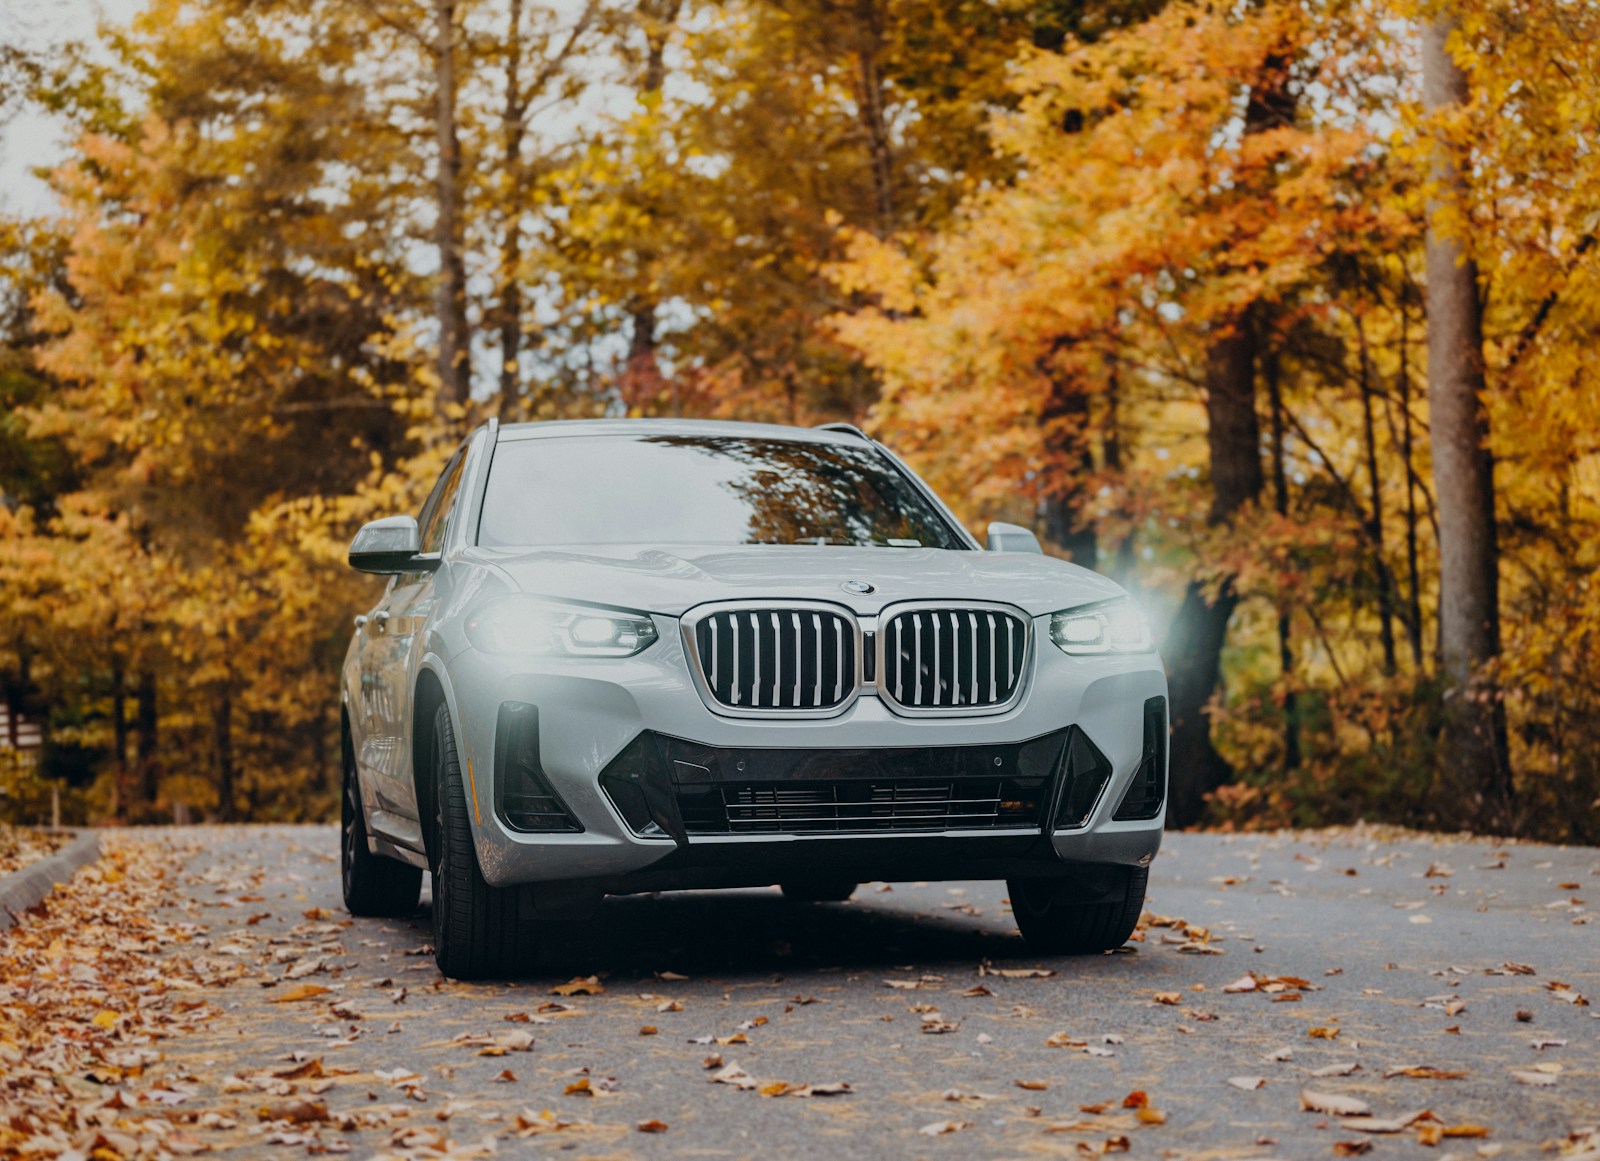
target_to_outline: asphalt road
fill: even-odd
[[[1600,850],[1469,840],[1386,839],[1378,832],[1260,836],[1171,835],[1154,867],[1145,938],[1120,954],[1084,959],[1038,958],[1017,938],[1000,883],[865,884],[849,904],[793,905],[771,890],[611,899],[594,920],[567,926],[525,980],[466,985],[441,980],[430,959],[427,907],[412,921],[351,921],[341,908],[332,827],[205,829],[171,913],[197,925],[195,939],[165,954],[208,957],[233,982],[210,995],[220,1012],[202,1034],[166,1044],[159,1074],[192,1091],[187,1107],[220,1114],[203,1138],[264,1157],[347,1149],[357,1155],[471,1156],[491,1137],[502,1155],[643,1156],[1017,1157],[1122,1152],[1135,1157],[1327,1157],[1370,1144],[1374,1157],[1586,1155],[1570,1138],[1600,1120],[1600,900]],[[1360,1101],[1382,1120],[1431,1111],[1399,1133],[1369,1133],[1314,1109],[1328,1097]],[[574,977],[595,977],[602,994],[555,994]],[[1253,973],[1254,991],[1227,990]]]

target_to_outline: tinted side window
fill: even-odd
[[[425,505],[419,518],[420,538],[420,550],[424,553],[436,552],[441,550],[448,516],[460,487],[466,457],[464,449],[457,452],[445,469]]]

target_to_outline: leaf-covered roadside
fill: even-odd
[[[205,1149],[184,1122],[193,1118],[159,1112],[187,1082],[159,1067],[164,1045],[218,1015],[216,1007],[200,994],[228,981],[229,970],[210,959],[160,953],[189,944],[198,933],[192,924],[155,919],[157,908],[174,893],[180,864],[195,848],[194,840],[165,835],[151,838],[107,838],[102,859],[81,871],[0,941],[0,1156],[116,1159],[191,1154]]]
[[[611,901],[594,923],[569,925],[525,980],[463,985],[440,978],[427,943],[427,920],[353,920],[340,910],[331,828],[250,827],[106,836],[106,854],[0,944],[0,1159],[163,1158],[203,1151],[289,1158],[330,1153],[422,1159],[515,1155],[539,1146],[608,1155],[657,1148],[833,1149],[839,1161],[959,1146],[968,1155],[1171,1155],[1228,1144],[1269,1157],[1396,1155],[1420,1146],[1459,1156],[1525,1156],[1537,1141],[1561,1161],[1600,1161],[1589,1092],[1599,1071],[1591,910],[1600,861],[1591,850],[1430,838],[1374,828],[1265,837],[1173,836],[1154,867],[1152,908],[1122,955],[1041,961],[1024,954],[996,884],[908,883],[863,887],[851,904],[799,908],[764,890]]]
[[[67,843],[69,837],[63,834],[46,832],[29,828],[13,827],[0,821],[0,878],[13,873],[35,861],[50,856]]]

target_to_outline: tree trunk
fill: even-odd
[[[235,817],[235,776],[232,733],[231,729],[232,701],[232,685],[225,684],[219,688],[213,711],[213,746],[217,777],[218,799],[217,817],[220,822],[233,822]]]
[[[1291,610],[1286,600],[1280,600],[1277,621],[1277,629],[1281,678],[1285,686],[1283,698],[1283,766],[1286,771],[1297,769],[1301,760],[1301,753],[1297,694],[1292,683],[1294,667]],[[1274,510],[1282,518],[1288,514],[1288,490],[1285,457],[1285,424],[1279,363],[1273,355],[1266,362],[1266,376],[1269,399]]]
[[[1181,827],[1195,824],[1203,813],[1206,795],[1231,779],[1232,770],[1213,745],[1204,709],[1218,683],[1228,620],[1238,601],[1230,582],[1223,582],[1217,601],[1208,605],[1198,584],[1191,584],[1162,650],[1169,668],[1169,697],[1172,725],[1168,826]],[[1263,485],[1254,367],[1257,350],[1256,309],[1247,306],[1236,318],[1219,324],[1208,353],[1206,370],[1208,443],[1213,494],[1209,517],[1212,524],[1226,524],[1240,509],[1260,496]],[[1297,102],[1290,85],[1291,55],[1276,51],[1266,54],[1245,106],[1244,133],[1248,136],[1293,123]]]
[[[454,0],[434,0],[435,34],[433,52],[436,74],[435,138],[438,157],[436,183],[437,203],[436,240],[440,266],[436,308],[439,333],[438,371],[441,383],[441,406],[468,403],[471,389],[470,337],[467,324],[460,151],[457,123],[457,36]]]
[[[129,734],[127,725],[125,660],[114,650],[111,655],[112,703],[114,758],[113,817],[125,822],[128,816],[130,773],[128,757]]]
[[[1496,661],[1500,648],[1498,612],[1498,559],[1492,455],[1488,448],[1488,421],[1482,395],[1485,388],[1481,308],[1475,263],[1440,224],[1444,201],[1463,202],[1466,183],[1447,142],[1435,143],[1432,162],[1435,201],[1430,205],[1426,250],[1430,431],[1439,525],[1441,663],[1448,693],[1441,753],[1445,802],[1459,802],[1482,828],[1504,831],[1511,825],[1512,790],[1503,702],[1482,677],[1482,668]],[[1443,114],[1468,99],[1466,77],[1447,49],[1455,21],[1443,14],[1423,32],[1423,95],[1429,113]]]
[[[1367,533],[1372,546],[1378,590],[1379,634],[1385,676],[1393,676],[1396,671],[1396,644],[1393,625],[1393,587],[1385,556],[1382,495],[1376,444],[1373,402],[1372,370],[1363,321],[1357,316],[1356,321],[1359,351],[1359,372],[1358,379],[1363,418],[1363,437],[1370,501]]]
[[[1216,602],[1208,602],[1199,583],[1191,583],[1162,649],[1169,668],[1169,700],[1172,725],[1168,824],[1174,828],[1195,825],[1203,814],[1206,795],[1232,779],[1232,769],[1214,747],[1205,708],[1219,682],[1227,625],[1238,600],[1230,582],[1224,582]],[[1263,487],[1254,369],[1256,335],[1250,311],[1214,340],[1207,354],[1207,420],[1213,494],[1209,519],[1212,524],[1226,523],[1242,506],[1259,497]]]
[[[661,386],[661,377],[657,351],[656,331],[658,303],[653,295],[644,295],[635,300],[630,310],[631,333],[625,394],[641,404],[647,400],[653,404]],[[646,56],[640,80],[640,92],[647,104],[653,104],[660,94],[665,82],[665,50],[682,5],[682,0],[662,0],[658,9],[647,3],[640,8],[645,20]],[[680,409],[674,389],[672,412],[675,416]],[[641,277],[647,278],[648,271],[641,271]]]
[[[1417,482],[1414,461],[1413,417],[1411,411],[1411,395],[1409,315],[1402,300],[1399,372],[1399,398],[1401,414],[1401,450],[1406,476],[1406,520],[1407,596],[1408,613],[1406,629],[1415,671],[1420,673],[1424,668],[1423,624],[1420,595],[1420,576],[1418,546],[1418,515],[1416,499]]]
[[[890,137],[883,105],[883,79],[879,60],[884,35],[883,14],[877,0],[856,0],[857,37],[857,111],[867,141],[873,188],[873,201],[879,237],[888,237],[894,230],[893,158]]]
[[[1114,359],[1107,358],[1108,372],[1105,391],[1105,412],[1102,431],[1102,460],[1107,473],[1120,473],[1124,467],[1122,455],[1122,437],[1120,421],[1121,386],[1118,369]],[[1125,587],[1132,588],[1137,582],[1133,535],[1122,537],[1116,546],[1111,564],[1111,576]]]
[[[1205,811],[1205,795],[1230,780],[1233,771],[1211,743],[1209,719],[1204,710],[1220,680],[1222,652],[1229,620],[1238,600],[1229,587],[1213,602],[1207,602],[1200,584],[1191,582],[1161,650],[1168,666],[1170,716],[1171,720],[1169,797],[1166,825],[1174,828],[1194,825]]]
[[[1045,538],[1063,550],[1074,563],[1093,569],[1097,566],[1098,548],[1095,528],[1081,524],[1085,480],[1094,471],[1091,431],[1091,399],[1082,384],[1059,375],[1051,365],[1054,356],[1070,345],[1070,339],[1058,339],[1038,367],[1051,383],[1050,393],[1041,416],[1048,456],[1043,504]]]
[[[139,787],[139,800],[142,813],[147,817],[151,814],[158,795],[157,743],[158,717],[157,689],[154,673],[146,668],[140,672],[136,690],[135,728],[136,734],[136,770]]]
[[[509,0],[505,77],[506,99],[502,118],[503,162],[502,178],[506,187],[498,305],[500,354],[499,393],[499,414],[503,420],[511,418],[519,392],[523,302],[520,267],[522,259],[520,196],[523,182],[522,150],[526,129],[526,101],[522,89],[522,0]]]

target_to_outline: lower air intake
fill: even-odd
[[[538,710],[534,705],[507,701],[501,705],[497,721],[495,752],[495,804],[497,813],[508,827],[518,831],[535,833],[578,832],[583,829],[549,783],[540,763]]]
[[[1116,820],[1152,820],[1158,816],[1162,808],[1166,790],[1168,758],[1168,727],[1166,698],[1157,696],[1144,702],[1143,727],[1143,743],[1140,763],[1133,780],[1114,814]]]
[[[673,774],[675,801],[688,835],[819,834],[872,834],[1040,828],[1052,797],[1066,734],[1060,732],[1022,744],[883,750],[724,750],[664,739]]]

